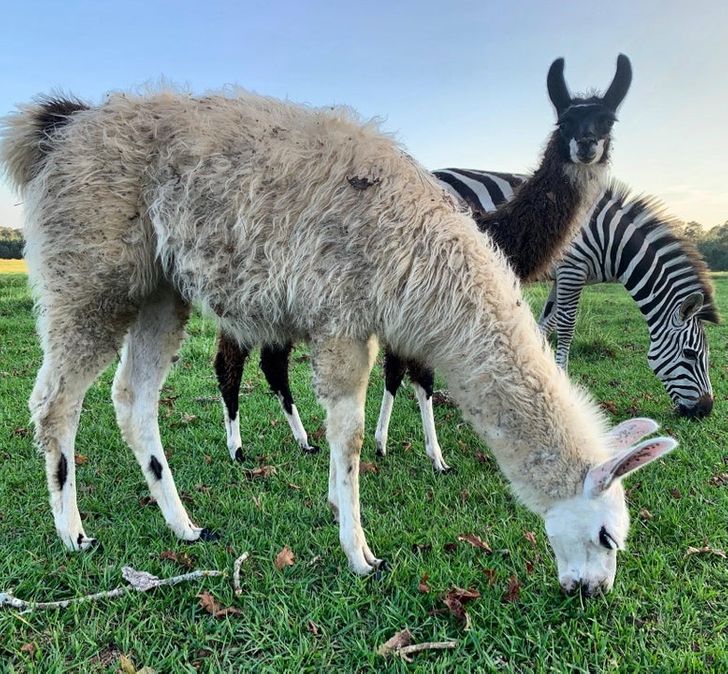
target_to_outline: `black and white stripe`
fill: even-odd
[[[648,362],[683,415],[702,417],[710,413],[713,401],[709,372],[709,350],[702,323],[719,321],[706,267],[693,247],[678,235],[671,220],[653,199],[631,196],[629,190],[618,182],[612,182],[601,193],[590,210],[581,229],[554,273],[555,280],[540,319],[541,328],[547,334],[556,329],[558,340],[556,358],[561,367],[566,367],[575,324],[580,295],[585,285],[613,281],[621,282],[636,302],[647,322],[650,338]],[[527,176],[458,169],[447,169],[434,172],[447,188],[467,202],[474,210],[491,211],[512,197],[517,187]]]

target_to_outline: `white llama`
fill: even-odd
[[[44,451],[55,526],[68,548],[79,550],[91,546],[78,513],[73,455],[75,434],[85,390],[124,344],[112,392],[118,420],[168,524],[181,539],[203,539],[208,531],[192,524],[180,500],[162,448],[157,422],[158,392],[181,339],[190,301],[199,302],[241,345],[280,344],[303,339],[310,341],[316,392],[327,413],[327,438],[332,454],[328,498],[340,521],[340,541],[353,571],[364,575],[381,564],[368,547],[360,521],[358,473],[367,382],[379,338],[402,356],[431,364],[443,373],[464,413],[490,446],[519,498],[544,519],[564,590],[605,591],[613,584],[617,551],[626,538],[629,520],[620,478],[675,447],[674,439],[660,438],[626,447],[653,428],[655,423],[636,419],[609,435],[597,406],[561,372],[545,345],[506,259],[428,173],[371,124],[361,124],[345,109],[314,110],[246,93],[198,98],[166,92],[144,97],[115,94],[99,107],[89,108],[75,101],[49,100],[27,107],[7,120],[1,154],[9,176],[22,192],[27,204],[27,261],[39,311],[38,328],[45,356],[30,402],[39,447]]]

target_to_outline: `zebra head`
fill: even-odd
[[[659,425],[649,418],[635,418],[619,424],[607,436],[609,447],[614,453],[612,457],[591,468],[586,475],[581,493],[567,500],[558,502],[544,514],[545,528],[556,557],[560,585],[567,594],[579,592],[587,596],[607,592],[612,588],[615,579],[617,551],[624,549],[629,527],[629,517],[622,480],[628,474],[659,458],[676,447],[678,442],[668,437],[658,437],[634,444],[643,437],[656,431]]]
[[[703,320],[713,315],[705,305],[703,292],[695,291],[682,298],[678,298],[675,307],[660,320],[650,326],[651,342],[648,354],[648,361],[651,368],[662,382],[671,398],[676,405],[680,415],[689,417],[702,418],[709,415],[713,406],[713,394],[709,374],[709,349],[704,330]]]
[[[547,78],[548,93],[557,113],[557,135],[559,149],[563,160],[575,164],[588,165],[608,162],[611,128],[616,120],[616,111],[625,97],[630,86],[632,75],[630,60],[621,53],[618,58],[615,77],[603,96],[572,97],[564,79],[564,58],[559,58],[552,63]]]

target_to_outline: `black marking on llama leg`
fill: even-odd
[[[401,358],[392,352],[388,350],[385,353],[383,366],[385,377],[385,386],[387,391],[394,397],[402,383],[407,367],[407,361]]]
[[[67,479],[68,469],[67,460],[64,454],[61,454],[58,464],[56,473],[56,477],[59,490],[62,490],[64,486]]]
[[[215,532],[207,528],[203,528],[200,533],[198,540],[205,542],[212,542],[220,540],[220,536]]]
[[[235,461],[241,463],[245,462],[246,458],[241,447],[238,447],[235,452]]]
[[[272,391],[280,397],[283,407],[287,414],[291,414],[293,408],[294,402],[290,388],[288,375],[289,359],[293,344],[289,343],[281,347],[277,346],[264,346],[261,350],[260,366]]]
[[[434,370],[431,369],[422,364],[415,361],[408,361],[407,366],[410,378],[412,382],[418,384],[425,391],[427,399],[431,398],[434,392]]]
[[[248,350],[242,347],[235,341],[224,334],[220,333],[217,353],[215,359],[215,368],[219,389],[230,420],[234,421],[237,417],[239,406],[239,394],[244,364],[249,354]]]
[[[162,476],[163,467],[156,457],[152,456],[149,463],[149,467],[152,472],[157,480],[160,480]]]

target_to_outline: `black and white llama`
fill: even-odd
[[[494,213],[470,190],[455,190],[469,205],[481,230],[488,233],[506,255],[521,280],[531,280],[549,268],[566,247],[577,230],[584,215],[605,185],[609,157],[612,125],[616,120],[616,111],[628,92],[632,75],[629,58],[619,54],[615,76],[603,96],[574,97],[570,94],[563,75],[564,59],[558,59],[551,65],[547,78],[548,94],[557,114],[557,127],[551,135],[539,168],[519,189],[516,197]],[[447,470],[436,436],[432,408],[434,373],[427,365],[402,358],[391,349],[387,349],[384,361],[385,387],[376,434],[377,453],[386,454],[387,434],[394,398],[405,374],[409,373],[422,413],[427,453],[437,471]],[[228,447],[232,459],[242,460],[244,456],[239,432],[238,393],[243,364],[249,353],[227,336],[221,335],[215,365],[224,404]],[[279,398],[294,436],[304,451],[316,451],[309,443],[291,396],[287,373],[290,343],[280,347],[264,345],[261,352],[261,365],[273,391]],[[451,190],[449,175],[447,171],[434,173]],[[508,177],[491,174],[495,183],[501,180],[507,183]]]
[[[678,235],[672,220],[653,198],[632,197],[626,187],[615,182],[608,186],[596,202],[586,222],[557,268],[554,281],[539,322],[542,329],[548,336],[555,328],[558,339],[556,358],[559,365],[566,368],[574,330],[579,299],[585,284],[619,281],[634,299],[646,320],[650,337],[648,360],[650,367],[663,384],[682,416],[702,418],[710,414],[713,406],[712,388],[709,376],[709,350],[704,329],[704,322],[718,323],[719,319],[706,266],[693,246]]]

